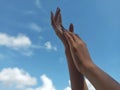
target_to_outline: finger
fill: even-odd
[[[72,32],[74,32],[74,27],[72,23],[71,23],[69,27],[69,31]]]
[[[60,11],[58,14],[57,20],[56,20],[59,25],[62,25],[62,19]]]
[[[81,40],[82,40],[78,34],[74,34]]]
[[[74,41],[78,41],[79,40],[78,36],[75,36],[77,35],[71,32],[67,32],[70,34]]]
[[[54,16],[53,12],[51,12],[51,24],[53,27],[56,33],[56,29],[57,27],[55,23]]]
[[[63,33],[66,29],[63,27],[62,22],[62,17],[60,12],[59,10],[58,16],[57,20],[58,18],[57,23],[58,24],[61,26]]]
[[[62,24],[62,18],[59,7],[58,9],[59,9],[56,16],[56,21],[55,19],[56,24],[60,26],[62,31],[66,30],[65,29]]]
[[[65,29],[62,24],[62,17],[60,12],[60,8],[57,8],[56,13],[54,19],[54,20],[56,24],[56,27],[58,25],[60,29],[61,26],[61,29],[64,33]]]
[[[70,45],[72,44],[73,46],[74,42],[74,41],[70,34],[66,31],[65,33],[64,31],[64,35],[66,39]]]
[[[59,25],[60,25],[63,32],[66,30],[62,24],[62,17],[60,12],[58,18]]]
[[[57,21],[60,11],[60,8],[57,8],[55,15],[55,19],[54,17],[55,21]]]
[[[61,14],[62,13],[58,12],[58,15],[55,22],[57,26],[61,27],[61,30],[64,31],[64,27],[62,25],[62,19]]]
[[[67,30],[62,26],[64,25],[61,25],[63,33],[64,32]]]

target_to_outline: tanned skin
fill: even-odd
[[[87,85],[86,85],[84,77],[81,72],[79,72],[75,65],[73,61],[74,61],[70,49],[70,47],[68,43],[68,39],[67,41],[64,35],[64,32],[67,30],[63,27],[62,23],[62,19],[61,15],[60,10],[61,9],[57,8],[55,15],[51,12],[51,24],[55,32],[58,37],[62,42],[65,48],[65,52],[67,59],[69,71],[70,76],[71,86],[72,90],[88,90],[87,87]],[[70,24],[69,30],[72,34],[73,32],[73,26],[74,25]]]
[[[93,63],[89,53],[86,45],[80,37],[76,36],[73,32],[66,31],[65,30],[64,35],[69,44],[69,48],[73,58],[74,58],[73,60],[76,67],[79,72],[86,76],[89,80],[94,86],[96,89],[97,90],[120,90],[120,84],[107,74],[97,66]]]
[[[64,29],[63,25],[62,27],[62,22],[61,18],[60,9],[57,9],[55,16],[51,12],[51,23],[57,35],[61,40],[63,43],[65,47],[65,50],[68,63],[69,70],[70,74],[71,84],[72,90],[85,90],[87,89],[86,86],[83,75],[87,77],[92,84],[93,84],[96,89],[97,90],[120,90],[120,84],[111,77],[97,66],[94,64],[91,58],[86,45],[84,41],[77,35],[73,33],[73,26],[74,25],[70,24],[69,30]]]

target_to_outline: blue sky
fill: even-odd
[[[119,82],[120,82],[120,72],[119,68],[120,60],[120,44],[119,40],[120,36],[120,14],[119,10],[120,10],[119,0],[78,0],[74,1],[64,0],[51,0],[53,1],[47,0],[19,0],[21,1],[13,0],[1,0],[0,3],[0,84],[1,90],[70,90],[68,69],[66,59],[64,52],[64,48],[61,42],[57,37],[54,32],[50,24],[50,11],[55,11],[57,7],[61,7],[63,22],[64,25],[67,29],[71,21],[75,27],[75,32],[79,34],[82,39],[86,42],[91,56],[94,62],[101,68]]]

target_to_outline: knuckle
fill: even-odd
[[[76,51],[78,49],[78,45],[74,44],[73,46],[73,50]]]
[[[86,43],[82,41],[77,43],[81,46],[86,46]]]

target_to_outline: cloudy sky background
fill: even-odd
[[[82,39],[86,42],[93,61],[101,68],[119,82],[120,82],[120,72],[119,68],[120,60],[120,44],[119,40],[120,36],[120,11],[119,13],[120,7],[119,5],[120,1],[118,0],[102,0],[98,1],[92,0],[78,0],[74,1],[64,0],[51,0],[53,1],[47,0],[19,0],[21,1],[13,0],[1,0],[0,3],[0,90],[70,90],[70,83],[68,69],[63,46],[59,39],[57,38],[50,24],[50,11],[55,11],[57,7],[60,7],[62,11],[63,21],[64,26],[68,29],[68,25],[72,22],[75,27],[75,32],[79,34]],[[90,90],[95,90],[91,85],[87,79],[86,80]]]

